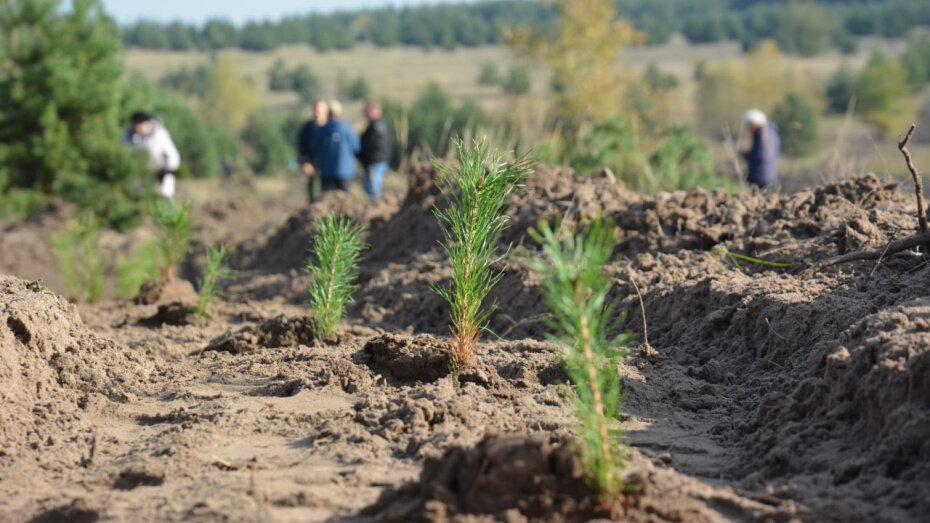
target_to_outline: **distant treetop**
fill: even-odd
[[[223,19],[212,19],[198,27],[177,22],[162,24],[143,20],[123,28],[123,41],[126,46],[145,49],[212,50],[237,47],[245,50],[266,51],[288,44],[308,44],[321,51],[352,48],[358,42],[368,42],[381,48],[401,45],[448,49],[496,44],[501,41],[503,28],[517,25],[548,26],[556,15],[551,5],[529,0],[487,0],[470,3],[429,5],[289,16],[274,22],[253,20],[239,27]],[[680,32],[693,43],[738,40],[748,49],[765,39],[775,40],[784,51],[811,56],[835,47],[847,53],[856,47],[852,36],[877,35],[888,37],[904,36],[915,26],[930,26],[930,9],[926,9],[926,0],[719,0],[684,2],[676,0],[617,0],[617,9],[647,36],[646,45],[666,43],[673,33]]]

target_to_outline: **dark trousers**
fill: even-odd
[[[317,174],[309,177],[308,180],[308,184],[307,188],[309,201],[311,203],[318,201],[321,197],[322,189],[320,176]]]
[[[349,192],[350,188],[350,184],[351,180],[346,179],[342,179],[324,178],[322,181],[322,190],[325,192],[337,190],[340,190],[345,192]]]

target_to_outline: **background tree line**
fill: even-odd
[[[213,19],[199,26],[175,22],[164,24],[142,20],[123,29],[123,42],[126,46],[146,49],[207,50],[234,48],[256,51],[268,51],[287,44],[308,44],[321,51],[352,48],[358,42],[368,42],[379,47],[403,45],[448,49],[502,43],[505,28],[520,24],[542,29],[552,26],[557,14],[555,6],[524,0],[494,0],[465,4],[451,4],[289,16],[277,21],[249,22],[240,27],[221,19]],[[672,0],[618,0],[615,7],[645,35],[646,44],[663,44],[677,31],[694,43],[738,40],[749,50],[767,38],[776,41],[784,52],[811,56],[836,47],[846,52],[856,49],[854,36],[875,35],[890,37],[902,36],[915,26],[930,25],[930,13],[925,0],[703,0],[697,3]]]

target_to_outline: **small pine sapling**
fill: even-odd
[[[154,205],[152,213],[155,222],[159,229],[157,239],[158,250],[160,255],[161,271],[164,278],[173,280],[175,273],[175,268],[190,251],[190,239],[191,229],[190,208],[189,204],[178,205],[168,202],[160,202]]]
[[[521,181],[530,170],[530,163],[523,158],[514,163],[505,163],[501,153],[490,153],[486,143],[477,141],[469,148],[459,139],[454,139],[460,166],[454,169],[435,161],[439,174],[437,184],[450,203],[446,209],[434,207],[433,211],[442,230],[444,239],[441,244],[451,261],[453,273],[451,284],[443,287],[434,284],[433,290],[449,303],[451,310],[451,331],[453,339],[452,366],[458,368],[471,365],[479,336],[496,304],[481,309],[485,298],[502,277],[502,273],[492,268],[494,251],[499,237],[507,225],[507,217],[504,213],[506,197],[521,186]]]
[[[159,261],[156,255],[157,245],[153,240],[142,244],[135,256],[117,255],[117,262],[118,275],[117,290],[119,296],[126,299],[131,299],[137,295],[142,285],[147,281],[157,278],[160,272]]]
[[[53,237],[52,246],[59,266],[60,272],[70,295],[73,299],[79,298],[90,303],[98,302],[103,296],[104,288],[103,274],[105,263],[100,250],[100,221],[90,212],[82,214],[78,219],[70,221],[65,231]]]
[[[355,284],[362,250],[367,247],[362,241],[364,229],[353,220],[344,216],[337,217],[329,216],[315,220],[313,226],[316,232],[311,250],[312,256],[305,270],[310,276],[308,291],[310,295],[311,319],[311,327],[314,337],[323,338],[332,334],[342,317],[346,305],[352,301],[352,294],[359,286]]]
[[[203,277],[198,280],[199,293],[195,313],[199,316],[204,317],[208,316],[208,310],[216,297],[220,295],[219,283],[223,280],[227,280],[232,278],[232,272],[226,267],[229,257],[229,253],[225,245],[222,244],[217,247],[207,247],[206,254],[207,261]]]
[[[620,473],[623,465],[620,426],[615,419],[622,399],[618,363],[626,355],[622,345],[628,340],[628,333],[612,339],[609,334],[615,309],[607,297],[612,282],[604,268],[609,263],[615,243],[612,226],[597,219],[587,229],[576,236],[566,235],[561,238],[545,222],[528,234],[542,246],[542,255],[531,259],[531,266],[542,275],[542,293],[553,315],[548,322],[552,332],[548,337],[560,347],[561,364],[574,387],[573,404],[580,421],[581,456],[590,482],[598,490],[601,502],[608,505],[615,501],[623,488]]]

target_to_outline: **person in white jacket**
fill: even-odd
[[[159,180],[157,191],[162,197],[172,199],[175,192],[176,177],[181,161],[180,155],[169,133],[162,123],[145,112],[137,111],[130,117],[130,126],[126,131],[123,138],[124,143],[132,148],[146,149],[149,156],[149,167],[157,173]]]

